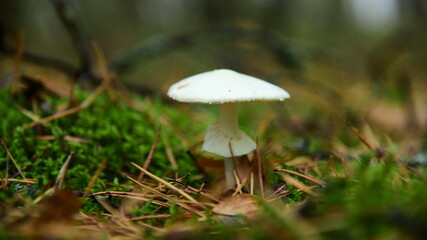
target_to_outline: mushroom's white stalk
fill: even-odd
[[[219,123],[223,132],[227,135],[230,140],[235,139],[235,140],[239,138],[239,132],[237,116],[236,105],[235,103],[225,103],[220,105],[220,116]],[[224,160],[225,173],[226,185],[228,189],[233,189],[236,183],[234,177],[233,170],[234,172],[234,166],[232,158],[228,157],[225,157]],[[231,144],[230,147],[231,149]]]
[[[234,167],[232,158],[224,158],[225,176],[226,181],[226,185],[228,189],[233,189],[236,183],[235,180],[233,170],[234,172]]]
[[[225,103],[220,105],[220,118],[219,123],[220,121],[221,128],[226,135],[229,135],[230,139],[238,139],[239,135],[238,121],[237,118],[236,104],[234,103]]]

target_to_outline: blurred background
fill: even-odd
[[[170,84],[190,75],[218,68],[228,68],[267,80],[288,90],[292,96],[290,100],[272,107],[277,115],[274,121],[292,134],[304,137],[317,136],[325,142],[346,128],[346,119],[366,130],[377,132],[403,140],[425,139],[414,145],[418,148],[425,146],[427,123],[427,83],[427,0],[300,0],[296,1],[286,0],[145,0],[141,1],[97,0],[88,1],[44,0],[1,0],[0,5],[0,71],[2,84],[6,82],[12,71],[16,52],[22,51],[22,69],[42,68],[59,73],[64,79],[87,85],[99,83],[99,75],[91,43],[96,42],[103,48],[111,71],[117,72],[117,81],[140,93],[164,96]],[[268,113],[261,110],[257,122]]]

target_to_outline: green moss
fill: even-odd
[[[131,162],[142,165],[154,141],[157,129],[161,124],[157,121],[152,121],[152,116],[149,116],[148,111],[164,114],[171,119],[172,123],[180,125],[189,124],[179,111],[165,105],[161,101],[155,100],[152,106],[155,109],[146,109],[148,112],[140,112],[131,108],[123,101],[113,102],[106,94],[99,96],[90,107],[75,114],[55,120],[45,125],[27,129],[20,127],[32,121],[15,108],[16,101],[25,106],[24,99],[12,97],[7,89],[0,89],[0,111],[6,113],[0,122],[1,126],[1,137],[7,144],[11,153],[27,178],[37,179],[38,183],[34,185],[38,193],[52,186],[65,160],[70,152],[75,152],[67,171],[64,185],[77,191],[84,191],[103,159],[107,159],[107,166],[94,186],[93,191],[100,191],[113,188],[112,181],[115,187],[120,183],[129,183],[122,173],[137,174],[137,169],[131,166]],[[194,175],[198,172],[191,158],[182,150],[174,152],[179,168],[173,169],[166,155],[164,142],[160,139],[149,170],[160,177],[173,177],[176,173],[181,176],[187,173]],[[43,104],[49,108],[41,113],[43,117],[56,113],[56,107],[68,102],[64,99],[50,97]],[[5,150],[0,148],[0,169],[5,169],[8,161],[9,176],[17,176],[18,171],[7,157]],[[161,134],[174,146],[181,142],[168,128],[163,126]],[[75,94],[79,102],[87,97],[89,93],[76,89]],[[41,140],[37,138],[41,135],[55,136],[55,140]],[[83,141],[70,141],[63,138],[67,136],[77,137]],[[146,101],[134,95],[135,99],[144,105]]]

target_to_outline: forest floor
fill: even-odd
[[[103,81],[92,90],[87,90],[51,74],[27,68],[25,73],[17,76],[0,88],[0,181],[0,238],[101,239],[253,239],[427,239],[427,175],[426,128],[423,124],[422,99],[424,87],[412,87],[413,103],[399,96],[400,86],[390,85],[379,95],[373,95],[371,90],[380,87],[367,81],[342,82],[333,79],[326,84],[320,81],[285,82],[282,86],[291,93],[292,98],[282,103],[242,103],[239,113],[240,127],[258,142],[257,150],[247,156],[235,158],[237,187],[225,190],[223,161],[218,157],[201,152],[200,148],[207,125],[216,120],[217,106],[176,103],[160,94],[139,95],[116,84],[114,75],[102,70]]]

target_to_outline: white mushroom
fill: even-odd
[[[203,143],[202,150],[208,152],[224,157],[225,162],[227,186],[231,188],[234,186],[233,165],[230,157],[244,155],[253,151],[256,147],[255,142],[243,132],[239,130],[238,126],[236,106],[235,102],[270,101],[282,101],[290,97],[289,93],[279,87],[260,79],[233,71],[226,69],[219,69],[194,75],[184,79],[172,85],[169,89],[168,96],[175,100],[182,102],[213,104],[221,104],[220,109],[220,119],[209,126]]]

